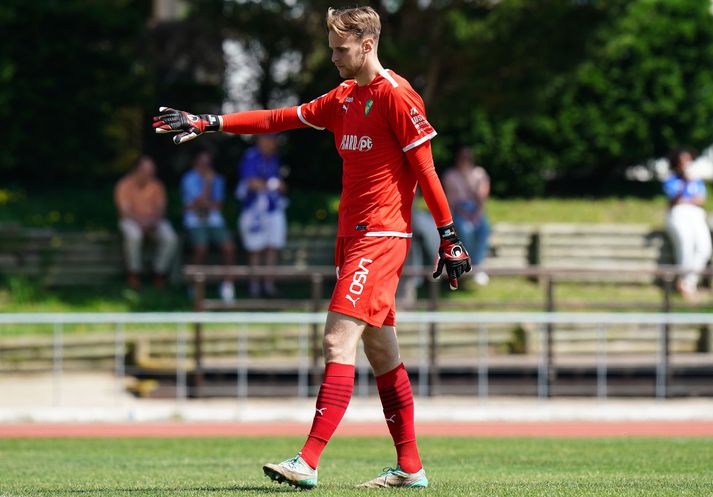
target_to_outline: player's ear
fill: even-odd
[[[373,38],[365,38],[362,42],[362,49],[363,53],[368,53],[374,50],[374,42]]]

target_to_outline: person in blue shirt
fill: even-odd
[[[221,211],[225,196],[225,179],[214,170],[212,154],[205,150],[199,150],[193,157],[192,168],[184,174],[181,180],[181,194],[184,210],[183,223],[193,250],[192,263],[198,265],[203,264],[210,244],[215,244],[221,249],[224,265],[233,265],[235,261],[235,248],[229,232],[226,227]],[[235,294],[232,279],[226,277],[222,283],[220,290],[222,299],[226,301],[233,300]]]
[[[692,156],[690,152],[682,149],[674,151],[669,158],[669,163],[673,173],[663,182],[663,189],[669,201],[669,210],[667,218],[667,229],[675,250],[676,264],[686,272],[679,277],[676,287],[686,300],[695,300],[699,278],[698,272],[704,270],[710,260],[712,251],[711,234],[706,221],[706,217],[703,206],[706,196],[706,187],[702,180],[690,178],[688,167],[692,162]]]
[[[241,212],[238,223],[243,245],[248,253],[249,264],[254,267],[262,264],[269,267],[277,264],[279,252],[284,246],[286,241],[287,224],[285,212],[288,202],[285,195],[286,187],[280,175],[280,161],[277,153],[278,139],[276,135],[258,135],[255,146],[246,150],[239,165],[239,182],[236,189],[236,197],[241,201]],[[258,278],[250,280],[250,296],[257,297],[262,292],[269,297],[277,294],[273,278],[265,277],[262,289]]]

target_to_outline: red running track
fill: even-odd
[[[657,421],[629,422],[488,422],[466,423],[430,422],[417,424],[418,435],[489,437],[557,437],[580,438],[609,437],[713,437],[713,421],[689,421],[661,422]],[[94,423],[90,424],[58,423],[40,423],[0,424],[0,438],[63,438],[98,437],[107,438],[130,437],[187,437],[304,436],[310,427],[307,423],[209,423],[187,422],[136,422],[132,423]],[[345,423],[338,428],[337,436],[388,436],[386,425],[379,423]]]

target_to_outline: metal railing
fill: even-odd
[[[654,268],[644,269],[570,269],[535,266],[520,268],[495,268],[486,270],[491,277],[519,277],[535,279],[542,284],[542,300],[538,302],[519,302],[515,303],[501,302],[473,302],[473,306],[539,308],[546,312],[551,312],[555,309],[577,307],[565,302],[557,302],[554,288],[558,283],[583,281],[590,282],[600,277],[603,281],[624,284],[643,277],[649,277],[648,285],[658,285],[661,289],[661,303],[647,302],[599,302],[586,304],[593,307],[599,306],[611,309],[625,306],[669,312],[673,310],[672,296],[674,292],[674,282],[679,275],[691,273],[673,265],[661,265]],[[223,279],[227,277],[239,280],[247,280],[257,277],[269,277],[277,280],[310,282],[309,299],[284,299],[292,302],[293,307],[304,307],[312,311],[320,311],[324,303],[323,293],[325,280],[336,279],[334,267],[328,266],[294,267],[288,266],[265,267],[206,265],[187,265],[182,272],[193,288],[194,310],[230,310],[241,303],[213,303],[206,300],[206,283]],[[451,304],[440,299],[440,290],[444,281],[432,279],[432,269],[405,266],[401,277],[423,277],[428,284],[427,310],[433,311]],[[261,302],[261,306],[278,308],[283,304],[290,304],[279,300],[272,299]],[[713,267],[696,273],[702,277],[713,278]],[[696,308],[695,304],[677,304],[682,308]],[[245,299],[246,305],[256,299]]]
[[[609,352],[607,348],[608,328],[619,325],[643,325],[656,327],[658,333],[655,369],[655,397],[663,398],[669,397],[669,384],[672,374],[670,344],[675,325],[713,326],[713,313],[529,313],[453,312],[405,312],[399,314],[399,325],[417,325],[419,358],[418,363],[409,365],[417,368],[416,393],[423,396],[432,394],[432,375],[439,366],[433,359],[434,337],[429,334],[429,325],[461,325],[463,329],[472,329],[474,342],[479,344],[477,355],[471,359],[477,373],[477,382],[472,391],[482,398],[489,396],[489,380],[490,368],[488,347],[490,328],[497,325],[526,324],[535,327],[541,344],[538,350],[537,373],[537,395],[541,398],[550,397],[552,380],[557,367],[553,360],[551,344],[556,325],[587,325],[596,327],[596,395],[602,399],[608,396]],[[52,364],[55,404],[62,404],[59,394],[63,373],[64,326],[81,324],[114,325],[114,371],[119,386],[125,377],[126,325],[145,324],[175,325],[176,348],[175,359],[176,401],[183,401],[188,395],[188,327],[192,325],[222,324],[235,326],[235,339],[237,344],[235,397],[243,398],[248,396],[249,369],[247,344],[253,335],[254,326],[283,325],[297,326],[299,330],[297,362],[298,396],[303,397],[310,395],[310,374],[315,371],[311,366],[309,340],[310,326],[322,326],[326,317],[324,313],[84,313],[74,314],[36,313],[0,314],[0,326],[49,325],[53,327],[53,343]],[[369,366],[362,359],[358,366],[356,393],[366,396],[369,391]]]

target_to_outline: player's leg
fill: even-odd
[[[362,321],[339,313],[329,312],[326,325],[323,345],[326,366],[323,381],[318,395],[313,423],[307,440],[301,452],[303,457],[313,469],[317,467],[322,452],[341,420],[351,399],[353,390],[356,355],[358,342],[367,324]]]
[[[249,293],[252,298],[256,298],[260,296],[261,289],[260,286],[260,281],[259,277],[255,276],[250,278],[249,285]],[[256,250],[248,252],[248,263],[251,268],[255,268],[260,265],[261,257],[261,251]]]
[[[156,286],[163,286],[165,283],[165,279],[169,271],[169,267],[175,255],[178,243],[177,235],[168,221],[162,220],[158,225],[154,232],[157,243],[156,253],[153,266],[155,282]]]
[[[487,217],[483,214],[478,222],[474,224],[474,229],[473,233],[474,239],[474,251],[470,254],[474,265],[480,266],[486,257],[488,246],[488,242],[490,231],[490,226]]]
[[[692,269],[697,272],[705,269],[711,257],[712,246],[711,243],[711,234],[705,218],[705,212],[701,209],[697,209],[696,215],[691,218],[691,223],[693,242]],[[700,277],[696,272],[692,276],[692,280],[691,284],[692,288],[697,289]]]
[[[482,270],[482,266],[487,254],[490,231],[490,224],[485,214],[483,213],[478,223],[474,223],[473,240],[474,250],[470,254],[473,267],[476,268],[473,274],[473,278],[477,285],[485,286],[489,282],[489,278],[486,272]]]
[[[278,257],[278,253],[277,249],[271,247],[267,247],[264,252],[264,261],[265,266],[269,268],[273,268],[277,265]],[[265,293],[269,296],[277,296],[277,290],[275,286],[275,282],[274,277],[266,276],[264,279],[264,287]]]
[[[261,263],[261,255],[267,244],[266,229],[259,221],[260,217],[253,209],[245,209],[241,214],[238,222],[239,230],[243,246],[248,254],[248,265],[253,268],[258,267]],[[251,277],[249,281],[249,293],[251,297],[256,298],[260,296],[261,290],[259,277]]]
[[[386,325],[380,328],[368,327],[363,334],[364,350],[374,372],[385,418],[397,452],[397,464],[395,468],[389,468],[378,477],[360,486],[367,487],[426,487],[428,483],[420,458],[415,434],[413,394],[409,378],[404,365],[401,361],[395,327]]]
[[[266,267],[275,267],[278,262],[280,250],[286,245],[287,223],[285,213],[283,209],[278,209],[268,215],[268,227],[265,260]],[[266,277],[264,281],[265,292],[270,296],[276,296],[278,292],[272,277]]]
[[[328,312],[323,345],[326,365],[323,381],[318,395],[313,423],[306,442],[298,455],[279,464],[267,464],[262,467],[267,476],[280,483],[284,482],[297,487],[306,489],[313,488],[317,483],[317,469],[321,454],[341,421],[350,401],[353,390],[357,345],[366,325],[364,321],[334,312]]]
[[[137,288],[140,284],[139,274],[141,270],[141,250],[143,235],[141,227],[132,219],[125,218],[120,221],[119,225],[123,238],[124,252],[127,269],[127,284],[133,288]]]
[[[213,242],[220,247],[224,266],[231,266],[235,264],[235,248],[234,243],[229,231],[224,226],[214,227],[209,228],[210,237]],[[235,299],[235,291],[233,281],[233,277],[226,276],[220,286],[220,292],[222,300],[229,302]]]
[[[693,246],[690,227],[687,216],[686,206],[674,206],[669,213],[667,221],[667,230],[675,252],[676,262],[680,269],[685,271],[690,270],[693,251]],[[690,286],[690,276],[686,273],[679,275],[677,287],[680,293],[687,299],[692,297],[694,291]]]
[[[202,265],[204,262],[207,254],[208,246],[208,241],[209,241],[207,229],[206,227],[196,227],[187,229],[188,235],[192,249],[192,264],[197,265]]]

